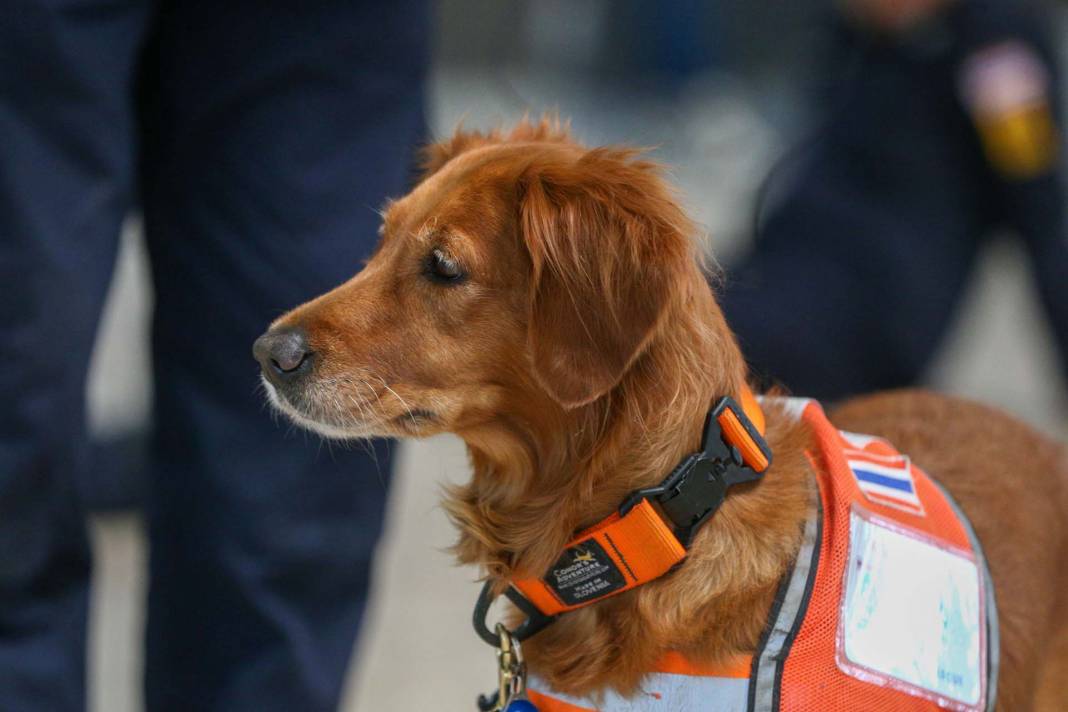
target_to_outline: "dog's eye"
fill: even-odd
[[[454,283],[460,281],[466,276],[458,262],[451,258],[439,248],[431,251],[427,258],[426,265],[426,274],[435,281],[446,283]]]

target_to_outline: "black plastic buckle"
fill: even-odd
[[[505,596],[528,617],[510,632],[513,638],[521,642],[539,632],[556,620],[556,616],[548,616],[544,614],[518,591],[513,587],[509,586],[505,591]],[[476,603],[473,614],[473,624],[476,632],[485,642],[498,648],[499,638],[496,632],[490,629],[486,622],[489,609],[496,597],[492,593],[493,581],[487,581],[484,585]]]
[[[758,472],[747,465],[737,447],[731,445],[724,440],[718,418],[726,409],[730,409],[765,456],[770,466],[772,454],[764,439],[740,406],[731,397],[722,397],[707,416],[702,437],[702,451],[687,456],[658,486],[637,490],[629,495],[620,507],[620,515],[624,516],[644,499],[653,499],[675,525],[674,533],[684,547],[688,548],[697,529],[719,509],[730,486],[760,479],[764,471]]]

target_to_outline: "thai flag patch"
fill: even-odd
[[[899,509],[918,516],[925,516],[925,510],[917,494],[909,458],[895,451],[884,441],[878,438],[842,432],[842,436],[846,443],[844,450],[848,465],[865,497],[874,503]]]

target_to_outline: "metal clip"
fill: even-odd
[[[494,696],[480,696],[478,703],[481,712],[503,712],[515,707],[514,703],[526,700],[526,668],[523,658],[520,644],[503,624],[498,623],[496,627],[498,668],[498,690]]]

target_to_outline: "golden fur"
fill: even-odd
[[[581,147],[554,121],[524,122],[509,134],[464,132],[427,149],[424,178],[410,194],[386,207],[381,245],[367,267],[349,282],[286,315],[273,326],[303,329],[316,355],[314,372],[294,385],[269,389],[277,405],[304,424],[333,437],[420,436],[451,430],[468,444],[473,471],[471,481],[448,492],[445,507],[461,532],[454,551],[462,562],[480,564],[501,589],[510,578],[539,576],[551,565],[574,533],[611,513],[628,492],[657,482],[698,445],[705,412],[718,395],[737,394],[746,376],[746,364],[706,281],[691,225],[655,166],[628,149]],[[670,649],[707,662],[755,649],[778,581],[796,554],[812,480],[804,455],[808,435],[781,411],[769,406],[767,437],[776,459],[762,482],[733,490],[723,507],[698,534],[684,566],[654,582],[565,616],[524,645],[530,667],[563,693],[595,695],[610,688],[630,693],[657,658]],[[1054,632],[1065,628],[1056,591],[1065,589],[1065,469],[1060,448],[996,411],[928,394],[905,393],[852,402],[830,416],[843,427],[886,436],[950,489],[969,513],[989,555],[1002,613],[1002,698],[998,709],[1027,710],[1039,674],[1061,686],[1068,671],[1065,653],[1047,654]],[[426,271],[432,250],[445,251],[466,276],[447,285]]]

